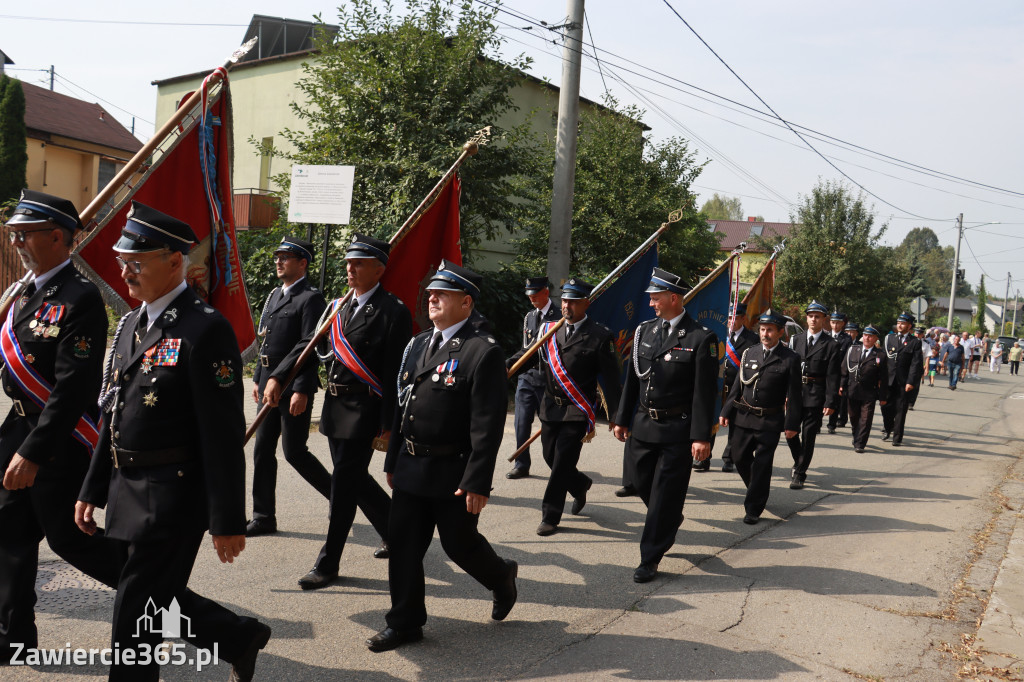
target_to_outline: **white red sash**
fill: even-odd
[[[726,353],[727,359],[731,362],[734,367],[738,368],[740,364],[740,359],[733,344],[733,337],[732,333],[729,333],[726,338]]]
[[[376,395],[382,396],[382,386],[373,373],[358,356],[345,336],[342,330],[342,314],[334,316],[329,337],[333,353],[337,359],[363,383],[369,386]],[[340,304],[340,299],[332,302],[332,310]]]
[[[593,432],[595,427],[595,410],[582,391],[568,373],[563,362],[556,340],[557,334],[552,334],[541,350],[543,357],[551,369],[556,382],[560,388],[586,416],[588,421],[587,433]],[[554,323],[547,322],[542,324],[540,333],[542,337],[552,327]]]
[[[9,371],[11,377],[21,390],[26,395],[42,409],[51,395],[53,387],[32,368],[26,360],[13,329],[13,320],[16,306],[12,306],[0,331],[0,354]],[[90,457],[99,440],[98,426],[84,413],[76,425],[72,436],[88,448]]]

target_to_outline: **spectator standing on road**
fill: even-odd
[[[1024,349],[1021,348],[1019,342],[1015,342],[1013,346],[1009,351],[1010,373],[1012,375],[1019,375],[1019,367],[1022,354],[1024,354]]]
[[[962,367],[963,369],[965,358],[965,350],[962,344],[959,336],[953,335],[951,338],[951,343],[944,347],[942,354],[941,364],[947,368],[949,379],[949,386],[950,390],[956,390]]]
[[[990,365],[990,372],[1000,373],[1003,357],[1003,348],[1001,342],[997,339],[992,347]]]
[[[934,379],[937,373],[940,362],[939,359],[939,348],[935,346],[931,348],[931,352],[927,359],[928,367],[928,372],[929,386],[934,388]]]

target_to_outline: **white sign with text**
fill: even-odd
[[[354,178],[354,166],[292,165],[288,218],[289,222],[324,224],[349,224]]]

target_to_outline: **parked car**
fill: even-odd
[[[1001,336],[997,338],[1002,346],[1003,363],[1009,363],[1009,351],[1018,340],[1016,338],[1008,336]]]

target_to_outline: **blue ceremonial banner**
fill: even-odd
[[[694,291],[689,294],[685,304],[686,310],[698,323],[715,333],[719,341],[717,354],[720,366],[719,370],[715,414],[719,413],[721,408],[725,352],[725,340],[727,336],[728,314],[730,298],[732,263],[734,256],[719,266],[695,287]]]
[[[643,291],[648,287],[653,269],[658,266],[658,251],[656,242],[613,283],[608,287],[588,309],[587,314],[611,329],[620,365],[620,386],[625,380],[625,372],[631,352],[634,332],[640,322],[654,318],[654,311],[649,305],[649,295]],[[610,406],[613,413],[617,406]]]

